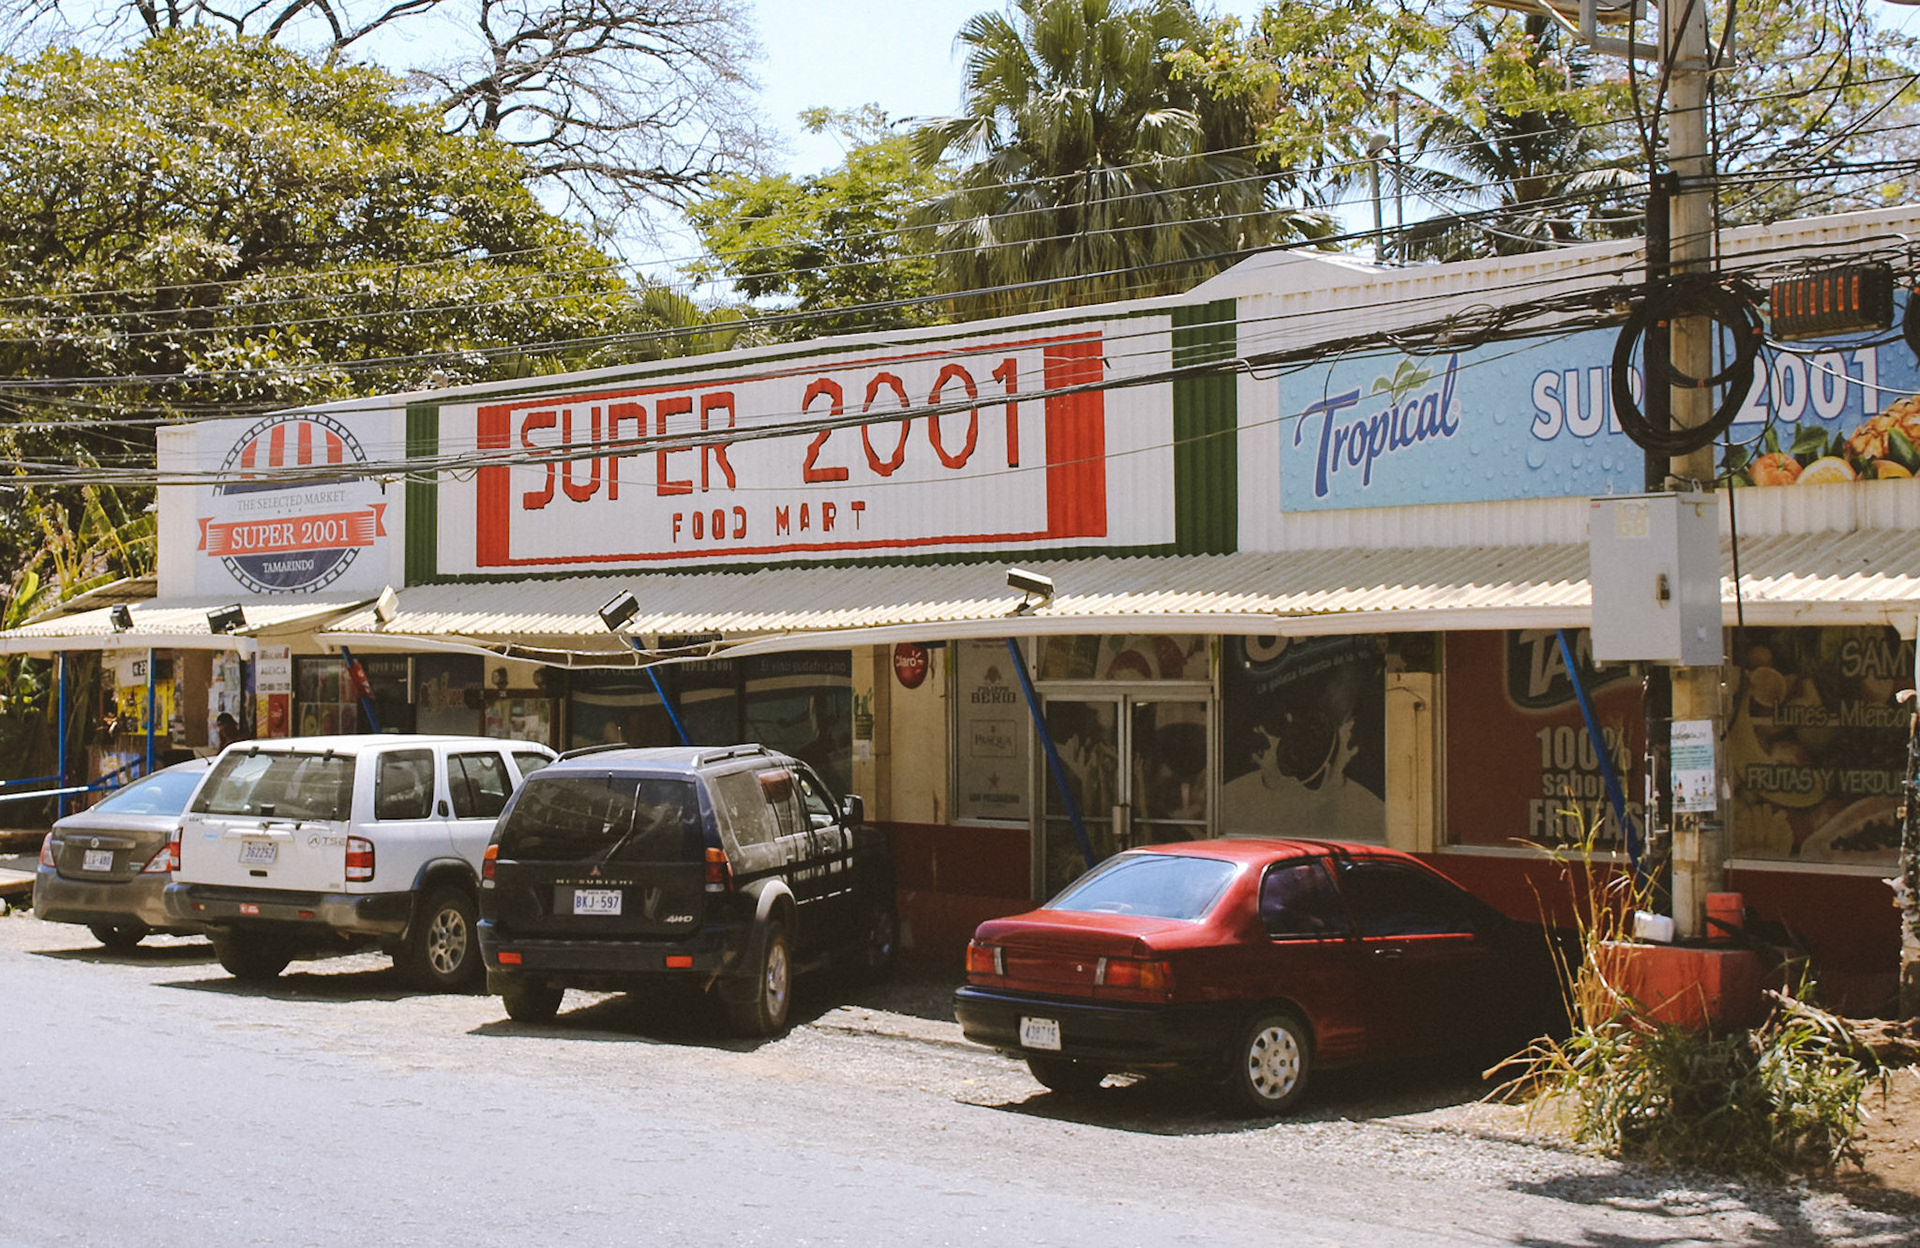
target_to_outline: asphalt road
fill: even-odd
[[[1838,1195],[1649,1172],[1472,1130],[1477,1081],[1460,1069],[1400,1068],[1328,1076],[1299,1118],[1251,1124],[1218,1115],[1202,1087],[1143,1083],[1072,1102],[1041,1091],[1018,1064],[966,1045],[942,1012],[946,984],[913,977],[877,989],[803,980],[795,1029],[772,1042],[731,1040],[701,1004],[574,996],[553,1025],[511,1024],[493,998],[413,995],[374,954],[298,963],[270,987],[240,987],[213,964],[204,941],[166,939],[122,957],[97,948],[84,929],[0,917],[0,1059],[7,1074],[0,1146],[10,1196],[0,1207],[0,1247],[70,1245],[607,1244],[948,1245],[1436,1245],[1914,1244],[1917,1228],[1901,1214],[1853,1207]]]

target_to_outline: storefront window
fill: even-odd
[[[1035,678],[1042,681],[1077,681],[1100,680],[1133,681],[1168,680],[1207,681],[1210,677],[1206,636],[1170,636],[1086,635],[1082,636],[1050,636],[1039,639]]]
[[[1910,714],[1895,701],[1898,691],[1913,686],[1914,643],[1881,626],[1823,628],[1746,628],[1737,635],[1738,664],[1724,740],[1725,771],[1732,796],[1732,852],[1735,857],[1885,866],[1897,861],[1899,814]]]
[[[373,730],[351,680],[347,676],[345,659],[338,656],[301,656],[294,658],[295,735],[306,736],[362,733]],[[411,732],[414,723],[407,700],[408,665],[406,656],[386,655],[363,656],[359,661],[367,677],[370,699],[382,731]]]
[[[955,669],[955,774],[954,815],[961,820],[1001,819],[1025,821],[1029,818],[1030,716],[1005,642],[997,639],[971,639],[953,642],[949,649]]]
[[[436,734],[477,735],[482,733],[485,702],[484,659],[470,655],[420,655],[415,658],[413,672],[415,685],[414,716],[415,731]]]
[[[1222,783],[1218,828],[1221,833],[1315,836],[1377,841],[1385,837],[1385,637],[1347,636],[1322,638],[1228,637],[1222,642]]]
[[[1524,843],[1557,847],[1578,845],[1590,830],[1596,849],[1624,851],[1624,838],[1608,799],[1600,754],[1586,726],[1554,630],[1449,633],[1445,641],[1447,825],[1449,842],[1462,845],[1511,848]],[[1594,666],[1587,630],[1569,630],[1568,637],[1633,820],[1640,821],[1645,729],[1640,683],[1625,665]]]
[[[655,670],[692,744],[717,745],[754,742],[789,753],[813,765],[841,793],[851,787],[852,667],[850,651],[822,651],[664,666]],[[575,673],[569,685],[569,748],[619,741],[639,746],[675,745],[679,739],[651,679],[641,672],[604,671]]]

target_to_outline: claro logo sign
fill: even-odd
[[[476,564],[481,569],[739,560],[1098,539],[1108,537],[1106,395],[1096,386],[1107,378],[1099,333],[970,345],[964,349],[790,365],[771,372],[620,390],[547,396],[477,409],[476,436],[481,452],[507,452],[514,462],[481,468],[476,488]],[[779,425],[807,427],[805,421],[839,425],[780,435]]]
[[[324,589],[344,575],[363,551],[385,537],[384,504],[377,481],[346,474],[367,459],[359,442],[345,426],[323,415],[273,417],[254,424],[230,446],[221,465],[224,483],[213,488],[209,514],[200,516],[200,552],[220,562],[236,581],[255,593],[276,594]]]

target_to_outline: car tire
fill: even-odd
[[[419,986],[434,991],[468,991],[477,986],[484,972],[476,929],[477,909],[471,896],[462,888],[443,886],[430,890],[419,907],[414,924],[396,962],[405,976]]]
[[[1249,1116],[1277,1116],[1287,1113],[1305,1096],[1311,1068],[1311,1041],[1308,1028],[1296,1014],[1281,1010],[1261,1012],[1242,1030],[1232,1055],[1225,1088],[1230,1108]]]
[[[524,1023],[544,1023],[554,1019],[564,998],[565,987],[538,982],[519,983],[510,988],[503,989],[500,995],[506,1012],[513,1021]]]
[[[291,960],[291,952],[283,943],[270,937],[245,934],[221,934],[210,936],[218,963],[234,978],[249,982],[264,982],[276,978]]]
[[[791,948],[784,924],[770,920],[761,930],[759,944],[752,962],[752,985],[749,993],[741,999],[726,1002],[730,1024],[736,1032],[749,1036],[773,1036],[785,1028],[791,1006],[793,971]]]
[[[96,940],[107,949],[119,952],[129,951],[138,946],[151,931],[145,924],[136,923],[112,924],[102,923],[89,925],[89,930]]]
[[[1033,1078],[1054,1093],[1065,1096],[1088,1094],[1099,1088],[1107,1072],[1100,1067],[1072,1059],[1030,1055],[1025,1059]]]
[[[892,972],[898,955],[899,935],[899,919],[896,907],[886,901],[874,901],[867,907],[862,922],[857,966],[860,977],[872,981],[884,979]]]

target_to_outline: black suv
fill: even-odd
[[[876,976],[891,967],[898,930],[892,862],[883,837],[862,825],[863,806],[857,795],[837,801],[807,764],[758,745],[715,748],[598,747],[571,753],[531,777],[504,811],[483,859],[479,931],[491,991],[516,1021],[542,1021],[555,1016],[566,988],[637,992],[689,980],[719,995],[735,1028],[747,1035],[771,1035],[786,1026],[794,972],[818,962],[848,962]]]

